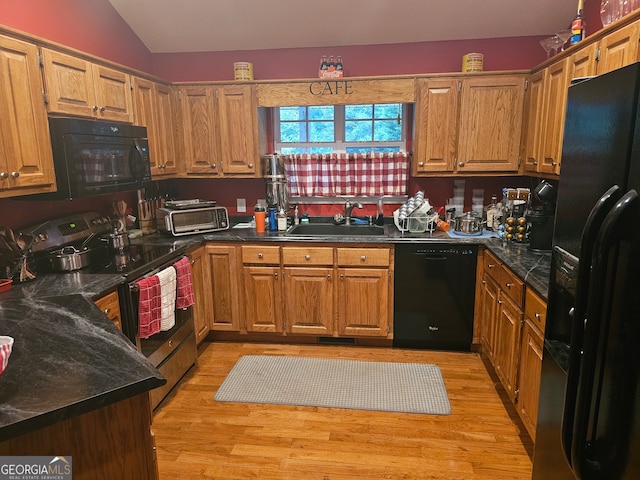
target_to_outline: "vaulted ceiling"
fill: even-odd
[[[348,45],[387,44],[446,40],[492,38],[537,35],[549,35],[568,26],[575,13],[577,4],[574,0],[313,0],[108,0],[152,53],[247,50]]]

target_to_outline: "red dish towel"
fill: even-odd
[[[176,308],[186,308],[193,305],[195,303],[193,287],[191,267],[190,261],[186,256],[173,265],[176,270],[177,278],[177,287]]]
[[[147,338],[159,332],[161,327],[162,306],[160,280],[156,274],[136,282],[139,288],[138,315],[138,336],[141,338]]]

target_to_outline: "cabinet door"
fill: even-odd
[[[459,95],[458,90],[459,81],[455,79],[419,79],[417,83],[418,87],[415,136],[416,140],[413,164],[413,172],[416,176],[424,172],[453,172],[456,152]]]
[[[524,103],[524,76],[485,76],[474,78],[466,78],[462,80],[459,139],[457,172],[491,172],[495,171],[516,172],[519,167],[519,150]]]
[[[501,291],[498,303],[499,303],[498,312],[496,319],[496,340],[493,353],[494,366],[495,370],[510,398],[514,401],[517,370],[517,363],[519,359],[519,351],[522,323],[522,311],[514,304]]]
[[[206,284],[209,289],[206,293],[206,297],[210,303],[210,325],[212,330],[240,331],[240,324],[243,287],[240,278],[241,267],[237,251],[238,247],[225,245],[206,245],[206,252],[208,259],[208,266],[206,272],[210,278]]]
[[[94,64],[92,67],[96,105],[98,106],[97,114],[97,118],[103,120],[109,120],[132,123],[134,118],[130,76],[123,72],[103,66]]]
[[[210,317],[208,305],[208,296],[211,289],[209,283],[208,264],[205,253],[205,246],[200,246],[190,252],[192,276],[195,303],[193,307],[193,314],[196,338],[198,344],[206,337],[210,330]]]
[[[499,288],[496,282],[492,280],[490,276],[485,274],[482,281],[481,300],[481,311],[480,339],[483,351],[493,363],[494,349],[496,341],[496,331],[498,308],[498,296]]]
[[[155,142],[160,153],[160,171],[156,174],[161,175],[176,174],[178,170],[176,144],[173,127],[174,123],[174,118],[172,106],[172,100],[173,92],[170,86],[155,84],[155,94],[156,127],[156,137]]]
[[[284,316],[286,324],[286,332],[297,334],[330,335],[333,333],[334,311],[333,268],[286,267],[284,271]]]
[[[121,332],[122,330],[122,325],[120,308],[119,303],[119,297],[117,291],[111,293],[106,295],[95,301],[96,306],[108,317]]]
[[[385,268],[341,268],[339,272],[338,297],[338,334],[345,336],[387,336],[389,332],[389,270]]]
[[[38,51],[36,46],[20,41],[0,36],[0,165],[0,196],[5,197],[15,194],[51,191],[55,190],[55,181],[46,108],[42,93],[43,87],[38,60]]]
[[[216,130],[215,101],[215,89],[211,87],[183,87],[179,92],[181,103],[182,122],[185,153],[186,173],[215,175],[220,171],[219,144]]]
[[[592,76],[596,75],[597,63],[596,57],[598,46],[596,43],[592,43],[576,51],[569,59],[569,83],[572,79],[576,78]]]
[[[568,74],[569,59],[567,58],[553,64],[546,69],[545,88],[545,116],[543,121],[544,129],[544,137],[541,160],[538,170],[541,173],[559,174],[564,127],[564,121],[569,81]]]
[[[246,317],[246,328],[248,332],[282,332],[282,285],[279,267],[253,266],[245,266],[243,269]]]
[[[640,40],[640,22],[634,22],[604,37],[600,43],[600,54],[597,67],[597,73],[600,75],[625,66],[638,61],[638,44]]]
[[[225,86],[218,92],[219,116],[220,132],[223,169],[225,173],[238,174],[255,174],[259,157],[257,143],[257,103],[255,99],[254,88],[248,85],[240,86]]]
[[[542,143],[544,128],[544,113],[545,109],[544,88],[545,70],[540,70],[532,75],[528,80],[527,93],[526,127],[525,140],[524,171],[531,173],[537,173],[541,158]]]
[[[44,66],[44,78],[48,102],[48,111],[53,112],[88,117],[95,117],[98,106],[95,100],[94,83],[91,62],[72,56],[47,49],[42,49],[42,54]]]
[[[518,412],[532,439],[535,441],[540,383],[542,363],[543,347],[543,338],[542,334],[533,324],[529,319],[525,319],[523,331],[519,365],[518,387],[516,400]]]
[[[152,175],[156,176],[161,173],[162,155],[158,143],[159,138],[156,118],[155,97],[154,83],[148,80],[137,77],[132,78],[133,87],[134,111],[134,124],[147,127],[147,137],[149,141],[149,154],[151,171]]]

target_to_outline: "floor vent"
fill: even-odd
[[[333,337],[318,337],[318,344],[329,344],[350,345],[355,345],[355,338]]]

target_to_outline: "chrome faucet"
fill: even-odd
[[[363,207],[361,203],[357,202],[352,203],[348,199],[345,204],[345,211],[344,215],[345,219],[345,225],[350,225],[351,223],[351,215],[353,208],[358,208],[362,209]]]

